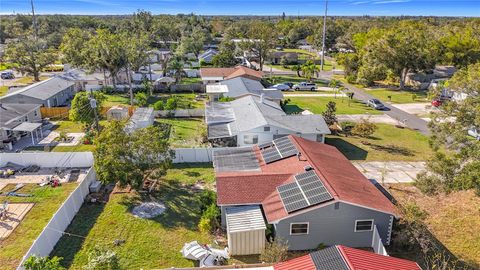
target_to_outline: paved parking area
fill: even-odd
[[[416,179],[416,175],[420,172],[425,169],[425,162],[353,162],[354,166],[362,172],[366,177],[370,179],[374,179],[381,184],[382,183],[408,183],[412,182]]]

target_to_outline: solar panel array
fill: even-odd
[[[216,171],[246,171],[259,170],[260,168],[257,158],[253,149],[249,147],[250,148],[241,148],[219,149],[213,151],[213,164]]]
[[[287,212],[289,213],[314,205],[333,199],[333,197],[325,187],[323,183],[315,172],[316,171],[309,171],[302,173],[295,176],[295,182],[287,184],[277,187],[280,197]]]
[[[262,149],[262,156],[264,160],[267,164],[277,161],[281,159],[293,156],[298,154],[298,151],[296,147],[289,137],[282,137],[271,141],[273,142],[266,143],[259,145],[259,148]]]

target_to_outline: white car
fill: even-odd
[[[315,91],[316,89],[316,84],[314,83],[305,82],[301,82],[301,83],[296,84],[291,87],[296,91],[300,91],[301,90],[306,91],[310,90],[311,91]]]
[[[480,140],[480,130],[474,127],[471,128],[467,131],[468,135],[469,135],[477,139],[478,140]]]
[[[289,86],[285,84],[276,84],[271,86],[268,88],[280,90],[283,91],[287,91],[291,90]]]

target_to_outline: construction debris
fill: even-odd
[[[134,207],[132,211],[132,214],[137,217],[147,219],[153,218],[162,214],[166,209],[165,205],[161,203],[157,202],[146,202]]]

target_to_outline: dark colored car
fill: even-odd
[[[4,71],[0,73],[0,78],[3,79],[14,79],[15,77],[13,73],[14,72],[8,71]]]

